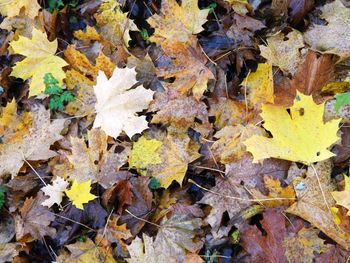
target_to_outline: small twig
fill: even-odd
[[[46,187],[47,185],[46,183],[39,174],[27,160],[26,160],[24,155],[22,151],[21,152],[23,160],[32,170],[37,176]]]
[[[222,174],[225,174],[225,172],[218,169],[208,167],[202,166],[192,165],[193,167],[203,169],[210,170],[218,172]]]
[[[98,232],[94,229],[93,229],[90,227],[77,221],[71,219],[64,216],[58,214],[52,213],[53,214],[56,216],[64,219],[77,224],[82,226],[94,232]]]
[[[153,225],[157,227],[162,228],[162,226],[152,222],[139,217],[130,212],[128,209],[125,209],[125,211],[133,217],[139,220],[149,224]]]
[[[189,183],[190,182],[194,184],[198,187],[210,193],[227,198],[233,199],[236,200],[252,202],[273,201],[276,200],[294,200],[297,198],[271,198],[253,199],[249,199],[237,197],[226,195],[215,192],[200,185],[195,182],[191,179],[189,179]]]

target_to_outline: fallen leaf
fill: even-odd
[[[90,262],[103,263],[114,263],[116,262],[114,258],[113,257],[112,250],[111,246],[106,252],[101,246],[95,244],[91,239],[87,238],[88,239],[84,242],[78,241],[72,244],[68,245],[66,245],[67,249],[71,252],[71,255],[62,262],[69,263],[67,262],[78,263],[86,263]]]
[[[287,233],[285,223],[285,219],[281,212],[277,210],[267,209],[263,214],[263,219],[261,222],[262,227],[266,233],[264,236],[256,226],[246,225],[241,231],[241,244],[244,249],[249,255],[244,259],[248,262],[276,262],[280,263],[284,262],[288,262],[285,256],[285,249],[283,246],[283,242],[285,237]]]
[[[327,148],[339,140],[337,133],[340,119],[334,120],[324,123],[323,118],[324,108],[324,104],[317,105],[310,96],[300,94],[297,94],[293,107],[289,108],[290,114],[288,113],[286,108],[280,106],[270,105],[266,104],[262,106],[262,111],[261,115],[264,121],[264,127],[272,133],[273,138],[268,138],[261,136],[255,135],[244,142],[248,151],[252,153],[254,157],[254,162],[271,157],[309,164],[314,162],[321,161],[334,156]]]
[[[155,14],[146,20],[155,30],[154,34],[150,37],[150,41],[157,43],[158,45],[162,45],[169,41],[170,42],[178,41],[183,42],[188,42],[193,34],[197,34],[203,30],[202,26],[207,20],[209,9],[199,9],[197,0],[188,0],[182,1],[181,7],[175,0],[164,0],[161,5],[161,9],[160,11],[161,15]]]
[[[130,245],[128,245],[128,250],[130,254],[130,258],[128,258],[125,260],[129,263],[154,263],[165,262],[174,263],[177,261],[172,258],[158,251],[157,252],[153,242],[152,237],[150,237],[145,234],[142,235],[143,243],[141,239],[142,238],[137,237],[134,239]]]
[[[100,71],[97,80],[94,90],[97,100],[95,107],[97,113],[93,128],[102,127],[100,128],[108,135],[115,138],[119,136],[122,131],[125,131],[127,135],[131,138],[134,134],[139,133],[148,128],[148,126],[144,116],[137,116],[136,112],[146,109],[152,99],[154,92],[143,88],[142,86],[134,89],[129,89],[137,83],[136,78],[136,73],[135,69],[123,68],[125,69],[116,68],[113,73],[112,77],[109,80],[104,73]]]
[[[41,9],[40,5],[38,4],[37,0],[32,1],[30,0],[0,0],[0,11],[1,15],[10,17],[14,17],[20,15],[20,11],[23,10],[23,15],[27,16],[32,19],[33,19],[38,15],[39,9]]]
[[[244,126],[239,124],[235,126],[226,126],[215,134],[214,137],[220,140],[215,141],[211,147],[212,152],[217,161],[223,164],[227,164],[237,160],[244,155],[246,151],[246,147],[242,142],[254,135],[265,136],[265,131],[259,127],[251,124]]]
[[[285,249],[285,255],[289,263],[290,262],[297,262],[310,263],[314,262],[315,254],[319,254],[323,253],[328,252],[329,248],[325,243],[325,241],[318,237],[319,230],[311,228],[303,228],[297,232],[299,233],[289,233],[287,237],[284,240],[283,245]]]
[[[17,109],[16,104],[11,104],[6,107],[2,120],[5,120],[4,125],[0,124],[0,135],[2,138],[2,144],[0,144],[0,176],[7,174],[11,174],[13,177],[17,175],[25,160],[29,161],[46,160],[56,155],[56,152],[50,150],[50,145],[63,137],[59,134],[64,126],[65,119],[57,119],[50,123],[50,112],[45,110],[42,105],[34,107],[32,111],[28,113],[25,112],[21,117],[17,115]]]
[[[293,182],[294,187],[298,200],[286,210],[289,213],[299,216],[309,222],[346,249],[349,249],[350,235],[342,229],[336,224],[332,214],[328,207],[336,205],[330,193],[335,189],[330,180],[331,166],[329,160],[324,162],[320,162],[315,165],[315,169],[318,174],[319,183],[316,177],[314,170],[309,168],[307,172],[306,178],[297,177]],[[319,185],[320,184],[325,197],[323,199],[323,196]],[[297,187],[302,184],[305,187]]]
[[[54,238],[56,234],[56,230],[48,225],[54,220],[55,220],[55,216],[48,208],[41,205],[44,200],[46,199],[43,192],[39,192],[35,198],[31,197],[26,199],[20,211],[20,217],[19,215],[15,218],[16,222],[16,239],[19,240],[23,238],[28,234],[30,234],[32,238],[41,240],[46,235]]]
[[[164,218],[161,223],[161,227],[158,232],[154,242],[154,245],[157,250],[171,258],[175,259],[176,262],[182,262],[184,259],[187,251],[194,253],[198,252],[203,245],[203,241],[199,240],[194,242],[194,237],[198,232],[201,226],[202,220],[199,218],[190,218],[186,215],[175,215],[168,219]]]
[[[344,176],[344,179],[345,187],[343,191],[337,191],[331,192],[331,194],[336,202],[336,204],[346,208],[349,210],[350,210],[350,205],[349,201],[350,193],[350,179],[348,176]],[[350,216],[350,211],[348,211],[346,216]]]
[[[71,180],[76,180],[80,183],[90,180],[93,183],[97,182],[105,188],[107,189],[113,185],[118,176],[117,172],[121,166],[125,164],[127,160],[128,148],[124,149],[121,153],[115,153],[114,151],[117,145],[109,147],[107,141],[108,137],[101,129],[92,129],[87,131],[88,143],[89,147],[87,147],[83,138],[72,137],[70,141],[72,145],[72,154],[67,156],[67,158],[73,167],[70,171],[70,175],[69,176]]]
[[[252,10],[252,8],[248,1],[249,0],[224,0],[227,2],[231,5],[232,8],[235,12],[236,13],[240,15],[245,15]]]
[[[45,87],[43,80],[45,73],[51,73],[59,82],[62,85],[65,74],[62,68],[68,65],[63,59],[55,55],[58,45],[57,39],[51,42],[48,41],[46,34],[34,28],[32,32],[32,39],[20,36],[18,40],[10,42],[10,45],[14,52],[15,53],[20,54],[26,57],[23,61],[17,62],[12,71],[11,76],[21,78],[24,80],[31,78],[30,86],[29,97],[39,95],[44,91]]]
[[[64,180],[64,179],[60,177],[56,177],[52,182],[52,185],[47,185],[41,189],[47,197],[48,196],[50,197],[41,204],[44,206],[50,207],[54,205],[55,203],[59,205],[61,204],[64,192],[68,186],[70,184]]]
[[[248,94],[247,99],[251,108],[255,107],[263,103],[274,103],[274,90],[273,86],[272,67],[271,65],[264,63],[259,63],[256,71],[249,74],[247,76],[241,83],[245,90],[248,89]]]
[[[147,166],[151,165],[163,163],[158,152],[160,148],[163,144],[162,142],[154,139],[147,140],[143,135],[138,141],[134,143],[131,151],[128,158],[129,166],[131,168],[136,168],[139,173],[146,175],[147,173]]]
[[[131,16],[127,13],[123,13],[121,9],[120,3],[113,0],[104,0],[94,16],[99,27],[102,35],[108,40],[117,46],[122,45],[129,46],[128,42],[131,40],[129,33],[131,31],[138,31],[138,29],[134,22],[128,17]]]
[[[79,209],[84,210],[83,205],[84,204],[98,197],[90,193],[91,187],[91,180],[89,180],[85,182],[79,183],[75,180],[74,180],[72,185],[70,189],[69,190],[65,190],[65,192],[67,196],[72,202],[75,207]]]
[[[350,55],[350,42],[347,40],[350,39],[350,8],[344,8],[344,6],[340,0],[336,0],[321,7],[320,9],[322,13],[321,18],[327,21],[327,25],[321,25],[313,24],[308,31],[304,32],[304,40],[314,49],[338,55],[342,59],[347,59]]]
[[[15,243],[0,243],[0,261],[3,262],[13,262],[13,258],[17,256],[19,254],[20,250],[20,245]]]
[[[302,56],[300,53],[300,51],[304,46],[302,34],[295,30],[294,30],[289,33],[286,36],[282,33],[272,36],[267,39],[267,46],[260,45],[259,47],[261,52],[261,55],[268,60],[269,63],[280,68],[282,71],[289,72],[293,75],[296,71],[298,66],[302,60]]]

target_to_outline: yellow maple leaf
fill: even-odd
[[[324,109],[324,104],[317,105],[313,100],[312,96],[308,96],[298,93],[291,108],[289,114],[286,107],[266,104],[262,105],[262,111],[261,116],[264,121],[264,128],[272,133],[273,138],[267,138],[263,136],[254,135],[244,142],[248,151],[252,153],[254,158],[255,163],[260,160],[271,157],[309,164],[327,159],[335,155],[327,149],[339,139],[337,135],[338,127],[341,119],[337,119],[324,123],[323,119]]]
[[[58,44],[57,40],[50,42],[47,38],[46,34],[34,28],[32,32],[32,38],[30,39],[22,36],[21,35],[17,41],[12,41],[10,45],[15,53],[27,56],[24,60],[17,62],[12,71],[11,76],[21,78],[24,80],[31,78],[29,97],[38,95],[44,91],[45,87],[43,82],[43,78],[46,73],[52,73],[55,78],[62,84],[62,80],[65,78],[65,74],[62,68],[68,65],[63,59],[55,55]]]
[[[146,173],[146,169],[149,165],[154,164],[158,164],[162,162],[158,152],[159,148],[164,144],[160,141],[153,139],[148,140],[143,136],[141,137],[140,137],[138,141],[133,144],[133,148],[129,156],[129,167],[131,168],[133,167],[137,169],[141,174],[145,175]]]
[[[70,189],[65,191],[66,194],[71,201],[72,201],[73,205],[79,209],[83,210],[83,204],[88,202],[98,197],[90,193],[91,187],[91,180],[89,180],[80,184],[75,180],[74,180]]]
[[[21,10],[24,10],[23,14],[28,17],[34,19],[38,14],[39,9],[41,8],[37,1],[35,0],[0,0],[0,13],[4,16],[12,17],[17,16],[19,15]]]
[[[267,103],[274,103],[274,95],[273,97],[274,89],[273,84],[272,67],[270,64],[264,63],[259,63],[256,71],[250,74],[245,78],[241,84],[245,87],[249,89],[248,99],[250,106],[254,107],[256,104]]]
[[[209,9],[205,9],[201,10],[198,7],[198,0],[186,0],[182,1],[181,7],[175,0],[163,0],[161,8],[161,15],[155,14],[151,17],[146,20],[155,30],[154,34],[150,37],[150,41],[160,44],[165,40],[176,40],[182,42],[188,42],[192,34],[196,34],[202,31],[203,29],[202,25],[207,21],[207,16],[209,12]]]
[[[347,216],[350,216],[350,177],[346,176],[344,176],[345,183],[345,187],[343,191],[335,191],[331,192],[332,195],[337,204],[338,205],[342,206],[348,209]]]

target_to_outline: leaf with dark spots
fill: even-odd
[[[72,205],[68,206],[65,210],[58,214],[55,221],[53,222],[53,226],[57,228],[56,240],[59,245],[63,245],[72,237],[84,226],[80,225],[83,224],[94,229],[99,229],[105,227],[106,219],[108,215],[107,213],[98,202],[96,199],[84,205],[84,210],[78,209]],[[81,224],[74,223],[76,222]]]
[[[244,249],[247,253],[247,255],[244,259],[244,262],[248,262],[252,263],[259,262],[280,263],[284,263],[288,262],[284,254],[286,249],[283,246],[283,241],[287,233],[285,223],[285,219],[280,210],[268,209],[263,213],[263,219],[261,222],[262,227],[264,232],[260,231],[257,226],[246,225],[241,232],[241,244]],[[262,234],[266,231],[266,235]]]

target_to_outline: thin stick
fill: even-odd
[[[199,166],[191,165],[196,168],[197,168],[210,170],[218,172],[222,174],[225,174],[225,172],[218,169],[207,167],[203,166]]]
[[[26,160],[24,155],[23,152],[21,152],[23,160],[32,170],[37,176],[46,187],[47,185],[46,183],[39,174],[27,160]]]
[[[56,216],[64,219],[77,224],[82,226],[94,232],[96,232],[96,230],[91,228],[91,227],[88,226],[79,222],[66,217],[58,214],[52,213],[53,214]]]
[[[189,179],[189,183],[190,182],[194,184],[198,187],[210,193],[227,198],[228,198],[236,200],[244,201],[255,202],[267,201],[280,200],[294,200],[297,198],[272,198],[254,199],[248,199],[237,197],[226,195],[215,192],[200,185],[195,182],[191,179]]]
[[[153,225],[157,227],[162,228],[162,226],[157,224],[144,219],[137,216],[132,213],[127,209],[124,210],[133,217],[139,220],[149,224]]]

